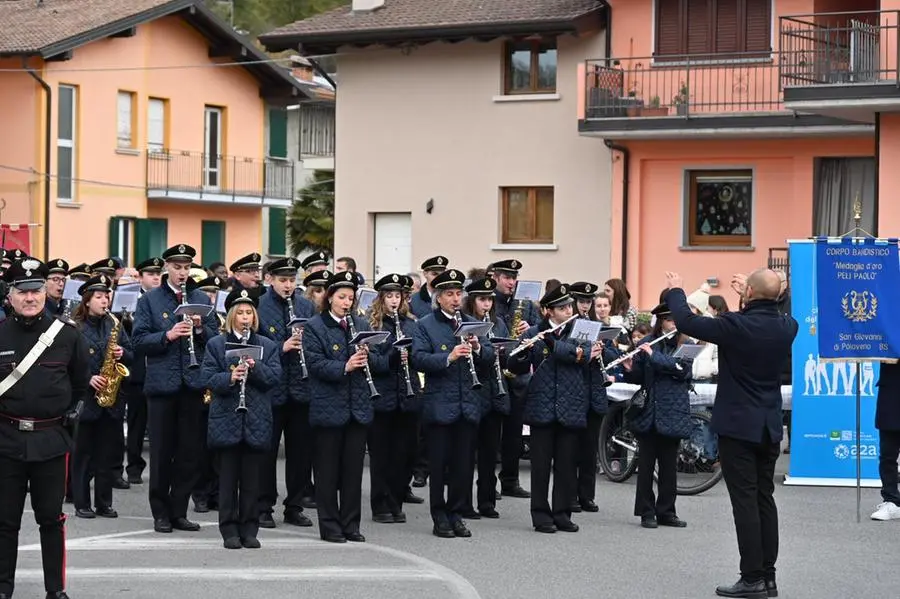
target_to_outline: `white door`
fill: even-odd
[[[375,218],[374,255],[375,259],[374,276],[375,280],[389,273],[405,274],[411,271],[412,262],[411,241],[411,213],[376,213]]]
[[[205,107],[205,116],[204,148],[203,167],[203,184],[206,189],[216,191],[221,187],[222,143],[222,109],[213,107]]]

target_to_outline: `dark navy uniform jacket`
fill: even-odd
[[[282,375],[278,383],[271,392],[272,406],[280,406],[290,402],[309,403],[308,381],[302,380],[299,351],[282,352],[284,342],[293,334],[287,326],[289,322],[287,300],[271,290],[260,297],[258,309],[259,325],[259,333],[276,343],[280,358]],[[314,308],[313,303],[296,291],[293,298],[294,317],[299,318],[310,318],[314,316]]]
[[[502,382],[505,394],[499,397],[500,388],[497,381],[496,360],[489,364],[477,363],[476,368],[479,378],[483,386],[480,392],[482,396],[482,416],[492,411],[506,415],[510,413],[511,401],[509,394],[509,387],[510,379],[502,374]],[[493,321],[494,327],[491,333],[491,337],[502,338],[508,338],[509,334],[505,322],[495,317]],[[505,371],[508,366],[508,356],[507,352],[502,352],[495,346],[495,356],[499,351],[501,369]]]
[[[415,315],[418,320],[430,314],[433,311],[431,294],[429,292],[425,283],[423,283],[418,292],[411,295],[410,300],[410,311]]]
[[[81,332],[86,342],[90,358],[90,375],[99,375],[103,364],[113,323],[111,319],[107,317],[100,318],[89,317],[81,324]],[[95,421],[105,414],[119,420],[125,419],[125,398],[121,396],[111,408],[101,408],[97,403],[95,393],[92,388],[85,401],[83,410],[80,420],[85,421]],[[130,369],[134,359],[131,339],[125,329],[121,326],[118,338],[118,344],[123,350],[123,354],[119,361]],[[130,376],[122,381],[123,386]]]
[[[412,360],[408,360],[410,385],[415,393],[413,397],[407,398],[406,393],[406,385],[400,350],[392,345],[397,339],[395,320],[390,316],[384,316],[381,327],[377,330],[390,331],[390,336],[386,342],[372,349],[373,351],[386,355],[388,362],[388,371],[377,374],[373,373],[375,385],[381,396],[375,401],[374,406],[375,411],[388,412],[399,409],[406,412],[416,412],[420,411],[422,403],[419,374],[413,369]],[[400,316],[400,325],[403,336],[409,338],[414,337],[417,326],[417,322],[411,318]],[[411,347],[407,345],[407,351],[411,353]]]
[[[687,438],[691,436],[690,407],[690,384],[692,373],[692,361],[677,359],[671,356],[677,350],[677,340],[674,338],[655,344],[651,355],[641,352],[634,357],[632,370],[624,375],[626,382],[643,385],[649,390],[649,396],[644,409],[638,417],[629,422],[629,426],[635,433],[648,433],[655,432],[666,437]],[[640,341],[637,346],[654,341],[652,335]]]
[[[509,333],[510,337],[518,337],[512,329],[512,325],[519,302],[515,301],[512,295],[507,295],[495,290],[494,303],[495,317],[504,322]],[[536,305],[531,301],[521,301],[522,314],[521,319],[532,327],[537,326],[543,319]],[[530,376],[529,372],[524,372],[509,381],[512,388],[523,389],[529,384]]]

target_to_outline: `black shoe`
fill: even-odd
[[[472,519],[476,520],[481,519],[480,513],[473,509],[469,509],[462,511],[461,516],[466,519]]]
[[[154,528],[155,532],[160,533],[173,533],[173,526],[168,518],[159,518],[154,520]]]
[[[305,497],[301,499],[301,506],[305,509],[317,509],[317,505],[313,497]]]
[[[551,523],[544,523],[546,524],[541,524],[534,527],[535,531],[538,532],[548,534],[556,533],[557,529],[556,525]]]
[[[391,513],[387,512],[388,513],[377,513],[373,514],[373,521],[377,523],[394,523],[394,518]]]
[[[777,584],[775,579],[766,579],[765,584],[768,598],[774,598],[778,597],[778,593]]]
[[[0,593],[0,599],[11,599],[11,596],[5,593]]]
[[[556,529],[562,532],[568,532],[573,533],[579,531],[579,526],[569,520],[567,521],[561,521],[556,523]]]
[[[64,498],[64,503],[67,504],[73,504],[74,502],[73,496],[69,495],[66,495]]]
[[[672,516],[668,517],[658,517],[658,524],[661,526],[673,527],[678,528],[685,528],[687,525],[687,523],[676,516]]]
[[[343,534],[331,533],[322,535],[322,540],[333,543],[345,543],[348,541]]]
[[[120,476],[114,480],[112,485],[114,489],[121,490],[127,490],[131,488],[130,483]]]
[[[227,549],[241,549],[242,545],[241,540],[237,537],[231,537],[224,539],[223,546]]]
[[[454,538],[455,536],[453,528],[449,524],[444,523],[440,524],[435,524],[433,528],[433,534],[438,537],[443,538]]]
[[[194,513],[207,513],[210,511],[207,502],[202,500],[195,500],[194,503]]]
[[[257,549],[261,548],[261,544],[259,540],[255,537],[248,537],[241,540],[241,542],[244,548],[253,549]]]
[[[426,477],[418,474],[413,477],[412,487],[421,488],[426,486]]]
[[[484,518],[495,519],[499,518],[500,515],[494,507],[488,506],[489,507],[480,508],[479,511],[480,515],[484,517]]]
[[[588,512],[595,513],[599,511],[599,508],[596,503],[592,500],[585,500],[580,503],[580,506],[584,512]]]
[[[396,513],[392,514],[394,524],[395,523],[405,523],[407,522],[407,518],[405,513],[401,511]]]
[[[92,519],[96,518],[96,514],[93,509],[89,508],[76,508],[75,513],[76,517],[87,519]]]
[[[571,513],[580,513],[582,512],[582,508],[580,504],[576,501],[571,504],[570,509]]]
[[[411,488],[408,488],[407,492],[404,498],[404,503],[415,504],[421,504],[425,502],[425,499],[414,494]]]
[[[301,512],[293,511],[286,511],[284,515],[284,523],[300,527],[311,527],[313,524],[310,518]]]
[[[200,530],[200,525],[194,522],[190,521],[187,518],[182,517],[176,518],[172,521],[172,527],[177,530],[191,532],[195,532]]]
[[[768,595],[764,581],[748,582],[741,578],[734,584],[729,586],[723,585],[716,588],[716,596],[725,597],[741,599],[766,599]]]
[[[53,592],[47,592],[46,599],[69,599],[69,597],[65,591],[57,591]]]
[[[143,484],[143,480],[141,476],[139,475],[128,475],[128,476],[127,480],[130,485],[139,485]]]
[[[259,515],[258,521],[261,528],[265,528],[269,529],[276,528],[276,524],[274,520],[271,512],[264,512]]]
[[[111,507],[102,507],[95,510],[96,515],[105,518],[109,518],[111,519],[118,518],[118,514],[116,510]]]
[[[218,511],[219,507],[218,502],[214,500],[211,499],[207,501],[207,507],[208,507],[210,511]]]
[[[366,542],[365,536],[358,531],[347,533],[343,534],[347,541],[351,542],[362,543]]]
[[[472,534],[466,525],[464,521],[460,520],[454,523],[452,527],[453,529],[454,536],[463,538],[467,538],[472,536]]]
[[[658,524],[657,519],[653,516],[646,516],[641,518],[641,525],[643,528],[654,529],[658,528]]]
[[[510,497],[519,498],[530,498],[531,494],[520,486],[518,483],[514,486],[503,487],[502,491],[502,495]]]

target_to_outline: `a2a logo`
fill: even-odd
[[[835,446],[833,451],[836,458],[841,460],[857,456],[857,445],[850,445],[840,444]],[[878,458],[878,447],[875,445],[860,445],[858,449],[859,451],[859,456],[863,458]]]

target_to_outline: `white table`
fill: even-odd
[[[698,383],[694,385],[695,393],[690,394],[691,405],[698,406],[710,406],[714,404],[717,385],[708,383]],[[607,388],[607,393],[610,400],[618,402],[629,400],[640,387],[640,385],[624,383],[615,383]],[[783,385],[781,389],[783,401],[783,409],[790,410],[792,401],[792,385]]]

